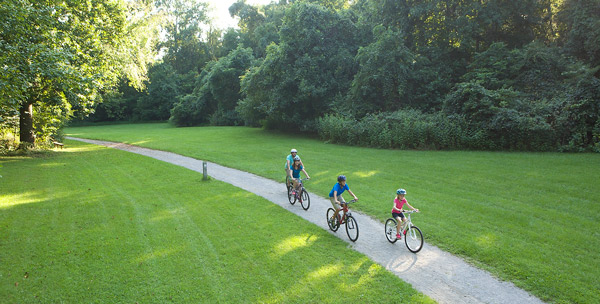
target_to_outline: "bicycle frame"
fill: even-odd
[[[388,218],[385,223],[385,233],[387,240],[391,243],[395,243],[399,239],[403,239],[409,251],[416,253],[422,249],[423,245],[423,236],[421,230],[416,226],[412,223],[411,214],[418,211],[403,211],[405,221],[398,221],[401,219],[395,218]],[[396,234],[399,229],[401,234],[404,234],[404,237],[396,238]]]
[[[306,180],[308,180],[308,178],[303,178],[305,179],[299,178],[301,179],[297,179],[298,183],[298,190],[297,194],[303,192],[301,191],[305,191],[304,187],[303,186],[304,183],[302,183]]]
[[[342,206],[341,211],[342,209],[343,213],[341,217],[341,223],[343,223],[346,217],[346,215],[352,215],[352,214],[348,207],[349,204],[356,202],[356,200],[351,200],[351,201],[343,203],[342,202]]]
[[[406,222],[400,222],[401,226],[401,231],[407,230],[407,234],[409,229],[410,230],[413,225],[412,223],[411,214],[417,212],[415,211],[403,211],[403,213],[407,219]]]

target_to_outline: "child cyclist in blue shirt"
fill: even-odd
[[[341,196],[344,191],[348,191],[352,195],[356,201],[358,200],[357,196],[351,191],[349,187],[346,183],[346,176],[342,175],[337,177],[338,182],[333,187],[329,194],[329,198],[331,202],[333,207],[336,211],[333,217],[335,219],[338,215],[341,210],[341,206],[346,203],[343,197]]]

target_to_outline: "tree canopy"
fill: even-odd
[[[205,2],[194,0],[135,1],[123,2],[72,2],[1,0],[2,23],[0,113],[5,122],[15,116],[26,117],[24,105],[33,104],[40,119],[36,125],[60,125],[73,113],[91,114],[90,120],[169,120],[176,125],[245,125],[316,133],[324,139],[346,143],[401,148],[541,150],[560,151],[600,151],[600,0],[452,0],[448,1],[380,0],[283,0],[255,6],[239,0],[229,7],[229,14],[239,18],[238,28],[214,29]],[[412,133],[413,142],[398,142],[399,132]]]

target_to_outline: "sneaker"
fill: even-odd
[[[331,230],[335,230],[336,226],[338,226],[338,224],[334,218],[331,218],[329,221],[329,226]]]
[[[398,234],[396,235],[397,239],[402,239],[402,235],[400,234]]]
[[[405,236],[407,234],[407,230],[404,230],[403,233]]]

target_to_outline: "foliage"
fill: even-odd
[[[176,99],[180,94],[179,78],[181,77],[169,63],[159,63],[149,68],[149,80],[146,85],[147,89],[146,95],[139,99],[135,108],[134,119],[141,120],[167,120],[169,117],[169,112],[175,102]]]
[[[108,90],[102,94],[102,102],[98,104],[94,110],[94,114],[87,118],[86,121],[96,122],[119,121],[126,121],[133,120],[134,115],[138,110],[136,108],[138,100],[145,96],[144,92],[136,88],[128,79],[121,77],[115,90]],[[146,90],[148,82],[144,81],[142,85]]]
[[[0,0],[4,4],[1,8],[3,36],[0,55],[3,71],[0,75],[0,113],[5,116],[44,113],[45,117],[27,119],[24,135],[30,141],[35,133],[41,139],[54,132],[71,116],[97,113],[90,121],[135,120],[170,120],[178,126],[202,124],[262,126],[280,130],[315,131],[318,119],[338,115],[360,121],[385,113],[416,111],[439,122],[448,117],[464,117],[467,139],[473,134],[485,135],[476,141],[461,140],[461,149],[489,149],[579,151],[597,150],[598,141],[597,84],[600,68],[600,27],[599,0],[528,0],[508,2],[503,0],[477,1],[452,0],[402,1],[372,0],[344,1],[340,0],[274,1],[267,5],[252,5],[240,0],[229,6],[230,16],[239,18],[238,27],[224,30],[212,28],[205,3],[197,0],[177,0],[109,2],[96,12],[67,1],[53,16],[53,1],[41,1],[26,7],[8,0]],[[253,63],[242,68],[225,64],[240,49],[252,49]],[[69,28],[70,18],[56,18],[67,11],[86,21]],[[19,38],[34,28],[43,34],[25,44]],[[37,64],[27,65],[26,58],[38,58]],[[27,87],[43,95],[28,94]],[[423,146],[441,147],[445,145],[431,143]],[[101,18],[112,21],[98,26]],[[98,37],[89,42],[81,37]],[[156,45],[159,32],[165,33]],[[118,86],[112,87],[116,79],[121,79]],[[19,64],[25,72],[17,74]]]
[[[105,1],[91,0],[86,2],[70,1],[63,2],[49,1],[13,1],[3,0],[0,4],[0,65],[2,69],[0,85],[0,106],[7,111],[20,111],[20,136],[22,142],[34,143],[36,135],[34,127],[42,141],[74,114],[85,116],[98,100],[98,91],[114,82],[118,73],[116,50],[123,38],[125,21],[125,12],[121,1]],[[34,118],[34,113],[42,116]]]
[[[163,59],[165,63],[169,63],[178,74],[187,74],[191,72],[198,72],[203,67],[205,63],[212,59],[212,54],[210,54],[206,43],[201,40],[202,26],[208,23],[207,8],[207,3],[195,0],[158,0],[158,7],[165,21],[163,26],[166,36],[165,40],[160,43],[159,47],[164,50],[165,54]],[[168,111],[162,115],[168,115]]]
[[[210,64],[199,78],[196,88],[193,93],[185,96],[179,100],[172,110],[170,121],[179,126],[187,126],[196,125],[208,121],[213,125],[238,125],[242,122],[235,109],[240,98],[240,83],[239,78],[251,67],[255,64],[255,59],[250,48],[242,48],[240,44],[238,48],[216,62]]]
[[[382,26],[378,26],[373,29],[374,42],[365,47],[361,47],[355,57],[359,68],[353,79],[349,94],[350,105],[352,112],[359,116],[379,111],[393,111],[406,106],[409,94],[408,90],[408,80],[413,71],[414,55],[405,45],[403,35],[391,29],[386,29]]]
[[[457,84],[444,102],[444,112],[469,116],[470,129],[486,130],[490,135],[491,144],[486,145],[493,149],[548,150],[579,150],[592,149],[599,140],[593,133],[600,118],[598,107],[599,94],[598,79],[592,75],[597,71],[580,64],[575,64],[563,55],[555,48],[550,48],[533,43],[524,48],[510,50],[503,44],[494,44],[488,50],[477,55],[469,67],[470,71],[463,78],[464,82]]]
[[[327,115],[318,120],[317,127],[320,138],[329,142],[361,146],[404,149],[457,149],[467,147],[482,149],[486,146],[479,143],[485,139],[485,132],[472,132],[468,127],[465,117],[461,115],[446,115],[440,112],[429,114],[423,113],[417,110],[398,110],[400,111],[375,114],[368,114],[360,120],[338,115]]]
[[[252,69],[244,76],[241,87],[244,98],[241,102],[238,109],[246,124],[253,125],[259,123],[272,128],[289,128],[309,131],[319,114],[328,111],[330,101],[337,95],[348,90],[354,68],[352,61],[357,48],[354,38],[354,25],[348,18],[317,5],[301,2],[293,4],[287,11],[280,32],[280,43],[270,45],[267,49],[267,55],[259,67]]]
[[[581,59],[592,67],[596,67],[600,65],[600,1],[596,0],[567,0],[562,2],[557,19],[561,22],[558,22],[558,38],[560,45],[564,46],[565,51]],[[597,73],[595,77],[600,77]]]

